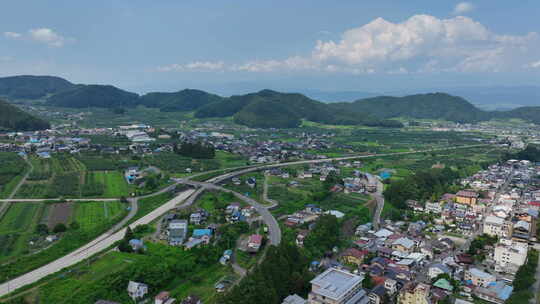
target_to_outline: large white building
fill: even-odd
[[[495,247],[494,254],[494,259],[497,265],[501,267],[505,267],[511,264],[518,266],[522,266],[526,262],[528,249],[528,243],[518,242],[506,239],[501,239],[500,243]]]
[[[497,236],[500,238],[507,238],[511,236],[512,228],[512,222],[506,220],[503,218],[491,215],[485,218],[483,228],[483,233],[492,236]]]
[[[363,276],[353,274],[347,271],[334,268],[329,268],[311,281],[312,289],[308,297],[308,304],[367,304],[369,301],[366,291],[362,287]]]

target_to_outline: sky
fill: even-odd
[[[477,0],[473,1],[427,0],[388,1],[353,0],[323,1],[316,0],[274,1],[214,0],[210,1],[190,0],[107,0],[79,1],[59,0],[3,1],[0,8],[0,76],[28,74],[61,76],[75,83],[110,84],[140,93],[151,91],[173,91],[185,88],[197,88],[223,94],[241,93],[266,88],[287,90],[356,91],[368,92],[433,88],[440,90],[450,87],[469,86],[507,86],[540,85],[540,0]]]

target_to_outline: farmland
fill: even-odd
[[[35,232],[35,228],[40,218],[43,211],[43,204],[37,203],[15,203],[10,205],[9,209],[1,219],[0,222],[0,261],[4,261],[4,260],[14,256],[24,254],[29,252],[29,242]]]
[[[119,202],[82,202],[78,203],[62,203],[49,205],[42,203],[14,203],[0,223],[0,236],[10,241],[6,249],[2,248],[2,258],[9,258],[9,263],[0,265],[0,281],[4,281],[41,266],[59,257],[68,253],[92,240],[110,228],[127,214],[126,205]],[[29,251],[24,246],[30,238],[38,236],[35,227],[40,223],[46,223],[53,226],[59,223],[63,223],[69,226],[68,230],[62,234],[60,239],[39,252],[29,255]],[[4,236],[13,231],[17,226],[23,240],[10,240]],[[78,228],[69,224],[74,222],[79,223]]]
[[[30,159],[34,169],[29,176],[28,180],[24,183],[15,196],[17,198],[56,198],[60,197],[67,198],[95,197],[114,198],[128,195],[130,191],[130,187],[124,179],[122,172],[118,170],[100,171],[87,171],[87,163],[95,168],[98,162],[88,161],[89,158],[77,158],[70,155],[56,154],[52,159],[40,159],[32,156]],[[117,159],[110,162],[114,163],[120,160]],[[109,165],[104,161],[105,167]],[[113,165],[115,168],[120,166]]]
[[[104,225],[111,222],[116,222],[125,216],[126,212],[126,206],[119,202],[88,202],[84,203],[76,203],[74,212],[73,220],[80,224],[80,228],[84,231],[91,231],[97,227]]]
[[[17,155],[13,153],[0,152],[0,197],[4,198],[8,197],[25,173],[27,165],[23,159]]]

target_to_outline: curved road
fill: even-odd
[[[276,219],[272,215],[266,208],[254,200],[240,194],[216,185],[218,183],[236,176],[250,172],[269,168],[282,167],[294,165],[365,158],[378,157],[419,153],[477,147],[487,145],[471,145],[466,146],[416,151],[391,153],[368,155],[358,155],[323,159],[299,161],[258,166],[228,173],[210,179],[205,183],[198,183],[187,180],[182,180],[155,193],[140,197],[139,198],[144,198],[160,194],[174,189],[178,184],[185,183],[198,184],[207,189],[214,189],[222,191],[231,192],[236,196],[252,205],[263,217],[269,228],[271,244],[279,244],[281,237],[280,229]],[[98,253],[112,246],[116,241],[121,240],[124,236],[126,228],[114,232],[114,228],[119,228],[119,222],[115,227],[94,240],[71,253],[50,263],[0,285],[0,297],[5,295],[17,289],[36,282],[45,277],[82,261],[88,257]],[[148,224],[175,207],[184,208],[193,203],[194,199],[189,200],[180,206],[176,206],[184,201],[196,192],[196,190],[191,189],[182,192],[174,198],[166,203],[130,225],[133,228],[139,225]],[[138,198],[135,197],[130,203],[136,204]],[[137,212],[132,210],[129,214]]]
[[[59,259],[0,285],[0,296],[3,296],[21,287],[34,283],[47,276],[68,267],[78,263],[91,256],[105,250],[124,237],[126,228],[114,232],[114,228],[82,247]],[[163,205],[131,224],[130,227],[134,228],[139,225],[147,224],[151,222],[168,211],[176,207],[181,202],[185,200],[196,191],[191,189],[183,192]],[[132,214],[136,213],[136,208],[132,208]]]

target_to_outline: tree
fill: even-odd
[[[53,229],[53,232],[56,233],[61,233],[66,231],[67,229],[66,225],[62,223],[58,223],[58,225],[57,223]]]
[[[49,230],[47,225],[45,224],[38,224],[36,228],[36,233],[44,235],[49,233]]]
[[[362,282],[362,287],[366,289],[370,290],[374,288],[375,283],[372,278],[372,276],[368,273],[367,273]]]
[[[70,224],[70,229],[75,230],[79,229],[80,228],[80,224],[78,222],[74,221]]]

